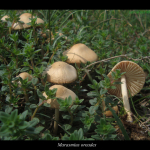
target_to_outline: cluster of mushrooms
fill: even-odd
[[[64,52],[63,51],[63,55],[67,56],[68,58],[66,62],[59,61],[54,63],[50,66],[48,66],[42,75],[48,74],[47,75],[47,81],[56,84],[56,85],[51,86],[49,89],[51,90],[55,88],[57,88],[56,97],[59,98],[64,99],[70,96],[71,96],[72,100],[74,101],[77,95],[74,92],[67,88],[62,85],[64,84],[68,84],[74,82],[77,78],[77,72],[75,68],[71,65],[70,64],[72,63],[76,63],[79,68],[81,63],[85,63],[88,61],[93,62],[98,60],[98,57],[96,53],[85,45],[86,44],[79,43],[74,45],[70,48],[70,49]],[[131,61],[122,61],[117,64],[114,67],[107,76],[110,78],[111,82],[113,82],[112,75],[110,74],[116,70],[116,69],[120,69],[120,72],[127,72],[123,75],[122,75],[120,79],[118,79],[118,82],[122,82],[122,84],[116,84],[116,89],[108,89],[108,93],[116,96],[123,99],[124,108],[127,114],[127,121],[133,122],[132,115],[128,97],[133,96],[139,92],[143,88],[145,81],[145,73],[141,67],[137,64]],[[52,106],[50,107],[55,109],[55,114],[54,129],[54,133],[56,134],[57,133],[59,117],[59,104],[56,99],[50,99],[46,101]],[[25,13],[20,16],[20,21],[24,21],[24,24],[18,23],[14,23],[13,28],[14,30],[29,27],[26,23],[27,23],[31,20],[29,18],[27,22],[22,19],[28,18],[23,15],[28,14],[28,17],[31,17],[31,13],[29,16],[29,13]],[[26,79],[28,76],[28,81],[32,81],[32,76],[29,74],[25,72],[22,73],[18,75],[23,79]],[[104,113],[107,117],[112,116],[112,115],[111,111],[105,111]],[[116,106],[113,108],[117,114],[118,111],[118,106]],[[39,22],[42,23],[42,19],[37,20],[37,24],[39,20]],[[46,93],[44,91],[43,96],[47,97]],[[104,101],[103,103],[103,107],[105,107]],[[129,93],[130,90],[130,95]]]
[[[32,26],[27,24],[31,22],[32,14],[28,13],[24,13],[19,16],[20,19],[18,20],[22,22],[13,22],[12,25],[11,30],[20,30],[24,29],[29,28]],[[43,38],[47,38],[46,42],[49,42],[50,41],[50,37],[47,37],[47,33],[49,36],[50,30],[48,29],[47,28],[45,32],[41,31],[39,31],[39,33]],[[44,22],[41,18],[37,18],[36,23],[37,24],[36,28],[42,28],[42,24],[44,24]],[[1,18],[1,21],[6,22],[6,21],[5,19],[10,17],[7,15],[4,16]],[[51,31],[51,36],[52,36],[51,40],[54,40],[54,36]],[[63,34],[59,32],[55,32],[59,34],[59,36],[62,36]],[[62,37],[65,38],[68,42],[69,40],[66,36]],[[35,16],[32,17],[35,18]]]

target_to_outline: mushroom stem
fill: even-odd
[[[58,121],[59,121],[59,109],[57,109],[55,108],[55,119],[56,121],[54,121],[54,134],[56,135],[57,134],[57,130],[58,130]],[[57,122],[56,122],[57,121]]]
[[[126,78],[125,75],[122,75],[121,78],[121,83],[122,81],[121,88],[123,101],[124,107],[127,114],[127,121],[133,122],[133,120],[131,116],[130,103],[129,105],[128,95],[126,82]]]

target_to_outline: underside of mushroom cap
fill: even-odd
[[[64,55],[68,56],[68,60],[65,62],[70,63],[82,63],[80,62],[85,63],[88,61],[93,62],[97,60],[98,60],[98,56],[97,55],[94,51],[89,48],[84,44],[78,43],[80,44],[76,44],[73,46],[68,50],[64,52],[63,51],[63,55]]]
[[[76,99],[76,94],[74,92],[67,88],[61,85],[54,85],[49,88],[51,90],[55,88],[57,88],[56,95],[57,98],[60,98],[65,100],[66,97],[67,99],[70,95],[73,101]],[[49,99],[48,98],[47,103],[49,103],[51,106],[51,108],[59,109],[59,102],[58,104],[57,99],[51,99],[53,100]],[[45,96],[47,99],[47,96],[45,92],[44,91],[43,96]]]
[[[77,78],[77,73],[76,69],[72,66],[64,62],[60,61],[54,63],[45,70],[42,75],[48,74],[47,75],[47,81],[50,82],[60,84],[70,83],[74,82]]]
[[[126,78],[127,89],[129,90],[128,92],[128,96],[129,98],[131,93],[131,96],[133,96],[137,94],[143,87],[145,82],[145,74],[142,68],[137,64],[131,61],[122,61],[120,62],[114,66],[110,73],[107,76],[111,79],[109,80],[113,81],[112,78],[111,73],[115,71],[117,69],[121,69],[120,73],[121,72],[122,73],[123,72],[127,72],[124,74]],[[121,86],[121,84],[116,84],[115,83],[116,89],[108,89],[108,93],[109,93],[118,97],[122,97]],[[116,81],[117,82],[121,82],[121,78]],[[130,90],[130,93],[129,92]]]

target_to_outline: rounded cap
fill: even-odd
[[[7,15],[4,16],[0,19],[4,22],[6,22],[6,20],[5,19],[10,17]]]
[[[32,18],[32,14],[28,13],[23,13],[22,16],[21,14],[19,18],[21,19],[19,21],[25,22],[23,23],[19,23],[21,22],[14,23],[13,27],[11,28],[15,30],[26,28],[28,28],[32,26],[30,25],[26,24],[32,21],[30,19]],[[44,22],[42,19],[38,18],[37,18],[36,22],[37,24],[41,23],[45,23]],[[34,15],[33,18],[35,18]]]
[[[89,48],[84,44],[78,43],[80,44],[76,44],[73,46],[68,50],[64,52],[63,51],[63,55],[64,55],[68,56],[68,60],[65,62],[70,63],[82,63],[80,62],[85,63],[88,61],[93,62],[97,60],[98,60],[98,56],[97,55],[94,51]]]
[[[106,117],[110,117],[114,115],[112,113],[109,109],[108,111],[105,111],[104,113]],[[116,111],[114,112],[117,113],[118,113],[118,106],[117,105],[111,108]]]
[[[77,73],[76,69],[72,66],[64,62],[60,61],[54,63],[46,69],[43,73],[44,76],[47,72],[47,81],[50,82],[60,84],[71,83],[77,79]]]
[[[73,101],[74,100],[76,99],[76,94],[74,92],[67,88],[61,85],[54,85],[49,88],[51,90],[55,88],[57,88],[56,95],[54,95],[58,98],[64,99],[64,101],[66,97],[67,99],[70,95]],[[48,98],[47,103],[49,103],[51,106],[51,108],[59,109],[59,102],[58,104],[57,99],[51,99],[53,100],[49,99]],[[45,92],[44,91],[43,96],[45,96],[47,99],[47,96]]]
[[[145,74],[142,68],[137,64],[131,61],[122,61],[120,62],[114,66],[110,73],[107,76],[111,79],[109,80],[113,81],[112,78],[111,73],[115,71],[117,69],[122,69],[120,70],[121,74],[123,72],[127,72],[124,74],[126,78],[127,89],[131,92],[129,93],[128,91],[128,97],[130,97],[130,93],[132,97],[133,96],[136,94],[142,89],[145,82]],[[108,91],[109,93],[118,97],[122,97],[121,89],[121,85],[120,84],[116,84],[116,89],[108,89]],[[121,78],[117,80],[117,82],[121,82]]]
[[[15,77],[21,77],[23,80],[27,78],[28,76],[28,81],[31,81],[33,77],[28,73],[27,72],[23,72],[21,73],[17,76]],[[22,82],[18,81],[18,85],[21,86],[21,83]],[[14,81],[13,81],[11,82],[16,82]]]

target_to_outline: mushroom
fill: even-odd
[[[70,83],[74,82],[77,78],[77,73],[76,69],[72,66],[64,62],[60,61],[53,63],[52,65],[47,68],[46,69],[43,73],[42,75],[45,76],[43,75],[47,74],[47,81],[50,82],[58,84],[63,84]]]
[[[4,22],[6,22],[6,20],[5,19],[10,17],[7,15],[4,16],[0,19]]]
[[[113,116],[112,112],[109,110],[107,111],[103,111],[105,112],[104,113],[106,117],[110,117]],[[113,106],[112,109],[115,110],[116,114],[118,111],[118,106],[116,105],[117,106]],[[102,100],[103,108],[105,110],[105,102],[103,101]]]
[[[76,44],[72,46],[69,50],[63,52],[63,56],[64,55],[68,56],[68,58],[66,62],[69,63],[76,63],[79,68],[80,66],[81,61],[83,63],[87,63],[87,61],[93,62],[99,59],[98,58],[98,57],[96,53],[85,45],[86,44],[78,43],[80,44]]]
[[[128,97],[130,97],[130,95],[133,96],[138,93],[142,89],[145,82],[145,74],[142,68],[137,64],[131,61],[122,61],[120,62],[114,66],[110,73],[107,75],[110,79],[112,83],[113,81],[111,74],[113,72],[117,69],[120,69],[120,72],[126,72],[125,74],[121,76],[121,78],[116,81],[118,82],[122,82],[122,84],[116,84],[116,89],[108,89],[108,93],[109,93],[118,97],[122,97],[125,110],[127,114],[127,121],[132,122],[133,122],[133,120],[131,116],[130,104],[129,103]],[[129,95],[128,89],[130,92],[131,93]]]
[[[28,23],[32,21],[30,20],[32,17],[32,14],[28,13],[23,13],[22,16],[21,14],[19,18],[21,19],[19,21],[25,22],[23,23],[19,23],[21,22],[14,23],[13,27],[11,28],[14,30],[20,30],[18,29],[28,28],[32,26],[27,24]],[[41,23],[44,24],[44,21],[42,19],[38,18],[37,18],[36,22],[37,24]],[[36,17],[34,16],[33,16],[34,19]]]
[[[71,96],[72,100],[74,101],[76,98],[76,94],[74,92],[67,88],[61,85],[54,85],[49,88],[51,91],[52,89],[57,88],[56,94],[55,97],[60,98],[64,100],[70,96]],[[47,102],[48,103],[52,106],[50,107],[55,109],[55,120],[57,121],[54,121],[54,134],[57,134],[58,125],[59,117],[59,107],[60,109],[59,105],[60,106],[58,102],[57,103],[57,99],[48,99]],[[47,99],[47,96],[45,92],[44,91],[43,96],[45,96]]]
[[[23,80],[27,78],[28,76],[28,81],[31,81],[33,77],[28,73],[27,72],[23,72],[21,73],[17,76],[15,77],[21,77]],[[21,86],[21,82],[19,80],[18,82],[19,88]],[[11,81],[14,83],[16,81]]]

